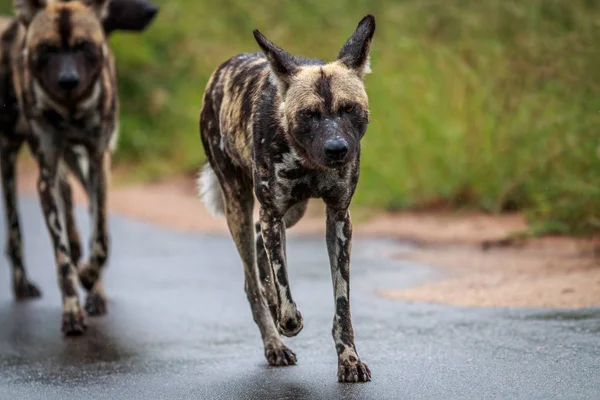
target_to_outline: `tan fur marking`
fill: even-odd
[[[59,34],[55,28],[57,23],[58,13],[56,12],[50,13],[42,12],[37,14],[31,25],[32,28],[27,30],[26,40],[29,46],[32,47],[42,42],[49,42],[56,43],[60,41],[60,37]]]
[[[95,13],[83,4],[77,1],[73,1],[68,3],[50,3],[42,12],[38,13],[32,22],[31,27],[28,31],[27,41],[30,47],[35,46],[42,42],[47,42],[56,43],[60,41],[59,33],[56,29],[56,25],[61,11],[67,9],[71,12],[72,35],[69,41],[72,46],[82,38],[93,41],[97,44],[102,44],[105,40],[104,31]]]
[[[285,104],[286,114],[290,117],[296,115],[304,109],[322,109],[322,99],[316,95],[314,88],[316,83],[320,76],[321,66],[309,66],[300,68],[299,72],[294,76],[285,97]]]
[[[333,96],[333,106],[335,110],[339,109],[346,102],[358,103],[363,109],[368,110],[368,98],[362,80],[354,73],[345,67],[338,61],[335,62],[327,65],[323,69],[328,76],[331,76],[332,81],[331,84]]]
[[[368,98],[364,88],[364,84],[357,75],[344,66],[338,61],[321,66],[309,66],[300,68],[300,71],[295,75],[289,88],[286,94],[285,109],[286,116],[291,119],[300,112],[305,109],[317,109],[323,111],[330,111],[335,112],[347,102],[358,103],[364,110],[368,109]],[[317,81],[321,75],[321,71],[331,79],[331,88],[333,100],[333,110],[324,110],[323,100],[315,92],[314,88]]]
[[[226,149],[233,149],[238,158],[234,158],[242,163],[242,167],[251,170],[252,156],[252,126],[246,126],[244,131],[244,126],[247,121],[253,120],[254,108],[249,115],[243,115],[243,103],[245,98],[250,97],[253,105],[258,102],[260,94],[260,88],[269,75],[269,69],[265,68],[259,72],[258,83],[252,86],[250,84],[252,80],[257,75],[249,75],[243,76],[243,80],[242,87],[236,95],[232,89],[234,79],[239,79],[239,74],[244,74],[246,70],[258,65],[266,65],[265,59],[257,59],[249,62],[243,66],[243,70],[231,67],[224,68],[221,73],[220,84],[224,90],[224,94],[221,107],[219,120],[221,125],[220,130],[222,136],[222,140],[226,143]],[[208,84],[211,85],[214,78],[213,76]]]

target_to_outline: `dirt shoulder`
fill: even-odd
[[[411,301],[443,303],[463,306],[500,307],[543,307],[572,308],[600,306],[600,264],[595,255],[596,240],[558,237],[535,239],[485,249],[484,242],[500,240],[527,227],[525,219],[520,214],[496,216],[475,213],[415,212],[384,213],[359,210],[354,213],[355,235],[389,236],[418,243],[414,251],[402,253],[401,260],[438,267],[443,270],[443,277],[437,281],[410,288],[381,291],[380,296]],[[117,172],[110,194],[109,205],[111,211],[162,226],[184,231],[227,234],[228,230],[224,218],[212,218],[197,197],[194,179],[190,177],[180,177],[157,183],[120,185]],[[293,234],[324,234],[324,209],[317,201],[310,206],[305,218],[292,229]],[[25,160],[20,167],[19,186],[21,193],[35,194],[36,169]],[[78,185],[74,185],[76,203],[85,204],[85,196]]]

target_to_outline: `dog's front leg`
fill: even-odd
[[[277,295],[279,302],[277,326],[280,333],[285,336],[292,337],[298,334],[303,329],[303,321],[301,313],[298,311],[295,303],[292,298],[287,274],[285,245],[285,227],[283,218],[261,207],[260,212],[260,222],[265,251],[273,274]]]
[[[15,175],[16,169],[16,159],[23,140],[11,140],[7,137],[3,136],[5,132],[0,132],[0,166],[7,231],[7,240],[6,253],[12,268],[13,288],[14,295],[17,300],[35,298],[42,295],[36,285],[29,281],[23,260],[22,243],[22,238],[18,212],[17,208],[16,179]]]
[[[62,330],[65,335],[78,335],[83,333],[86,328],[84,312],[80,304],[77,289],[78,278],[76,269],[71,259],[67,232],[65,223],[64,214],[61,209],[62,202],[59,196],[58,179],[58,167],[59,151],[56,144],[52,142],[52,136],[49,132],[39,135],[40,144],[31,146],[36,155],[40,170],[38,183],[37,187],[46,223],[54,249],[63,304]]]
[[[331,269],[334,292],[335,308],[335,313],[332,332],[338,356],[338,381],[343,382],[365,382],[371,380],[371,374],[368,366],[360,361],[354,342],[354,333],[351,318],[349,296],[350,259],[352,235],[352,228],[350,216],[348,209],[338,210],[328,206],[327,210],[326,237]]]
[[[109,151],[98,154],[90,153],[89,175],[90,199],[92,223],[92,237],[90,243],[90,256],[88,261],[82,265],[79,271],[79,277],[82,284],[88,292],[85,308],[89,315],[94,316],[102,315],[106,313],[106,301],[103,289],[101,277],[102,271],[108,256],[108,239],[106,217],[107,195],[109,159]]]

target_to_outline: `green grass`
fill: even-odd
[[[115,34],[111,41],[118,60],[122,109],[122,135],[117,161],[135,164],[147,179],[195,170],[204,159],[198,132],[198,115],[204,86],[215,67],[234,54],[258,49],[250,31],[257,27],[270,39],[292,53],[332,60],[361,17],[369,12],[377,17],[377,29],[372,48],[372,74],[365,79],[371,103],[372,122],[363,143],[362,173],[354,204],[395,209],[440,206],[491,211],[525,210],[537,232],[581,233],[600,229],[600,59],[600,0],[359,0],[247,1],[161,0],[162,10],[152,27],[142,35]]]

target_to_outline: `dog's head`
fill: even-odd
[[[89,0],[62,2],[47,0],[15,0],[15,8],[17,15],[27,27],[25,43],[26,59],[26,67],[45,92],[56,101],[65,104],[71,104],[78,101],[89,92],[100,75],[107,52],[105,33],[101,22],[108,12],[108,0]]]
[[[328,64],[303,63],[266,39],[257,29],[253,33],[268,60],[282,100],[280,110],[282,119],[292,147],[305,158],[305,163],[321,167],[332,168],[346,164],[355,158],[360,150],[360,140],[365,133],[369,119],[368,100],[363,81],[365,74],[369,73],[369,53],[371,41],[375,30],[375,18],[369,14],[361,20],[356,30],[340,51],[336,61]]]

